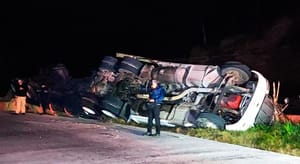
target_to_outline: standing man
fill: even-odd
[[[37,91],[37,92],[39,95],[40,102],[40,106],[42,107],[44,115],[45,114],[47,114],[47,110],[49,110],[49,89],[46,84],[42,83],[40,87]]]
[[[16,106],[16,114],[25,114],[26,112],[26,98],[27,90],[27,86],[24,81],[23,79],[18,79],[17,82],[15,90]]]
[[[145,135],[152,136],[159,136],[160,134],[160,112],[161,104],[165,96],[165,89],[155,80],[151,80],[151,86],[149,94],[149,102],[145,105],[147,105],[148,113],[148,118],[147,131],[145,134]],[[156,133],[154,134],[152,134],[152,130],[153,120],[154,118],[155,120]]]

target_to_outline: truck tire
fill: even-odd
[[[119,72],[125,72],[134,73],[132,74],[138,75],[142,66],[144,66],[142,65],[144,64],[139,61],[133,58],[127,57],[125,57],[120,64],[119,68]]]
[[[91,119],[99,119],[102,114],[99,106],[97,98],[93,95],[83,95],[82,98],[82,112],[80,113],[80,117]]]
[[[221,67],[221,74],[222,76],[226,76],[226,74],[230,73],[234,75],[237,81],[236,82],[238,85],[243,84],[249,80],[251,76],[251,71],[249,67],[236,61],[228,61],[230,62],[225,62]]]
[[[110,56],[104,56],[104,58],[103,58],[101,63],[99,67],[97,68],[100,70],[104,69],[112,71],[114,71],[116,63],[118,62],[118,59],[114,57]]]
[[[101,108],[102,109],[102,113],[110,117],[118,117],[120,113],[121,109],[123,105],[124,104],[122,100],[117,97],[111,96],[107,96],[102,98],[101,99],[99,105]]]
[[[225,128],[225,120],[219,116],[213,113],[203,113],[199,114],[199,115],[196,120],[196,127],[201,128],[210,128],[224,130]]]
[[[274,106],[272,100],[273,99],[269,96],[266,96],[264,100],[263,105],[262,104],[261,109],[258,114],[255,120],[255,124],[270,124],[272,122],[274,113]]]

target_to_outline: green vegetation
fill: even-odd
[[[233,144],[254,148],[286,154],[297,156],[300,156],[300,124],[293,124],[289,122],[285,123],[275,123],[271,125],[257,125],[251,128],[246,131],[230,131],[213,129],[209,128],[205,129],[201,128],[167,128],[163,127],[162,130],[170,131],[187,135],[206,139]],[[123,121],[118,120],[113,122],[124,124]],[[137,125],[133,123],[130,125],[145,127],[145,125]]]
[[[300,125],[295,125],[289,122],[284,124],[278,123],[274,123],[272,126],[268,125],[258,125],[245,131],[222,131],[214,129],[188,129],[182,132],[188,135],[207,139],[239,145],[255,148],[276,152],[298,156],[300,156],[300,136],[299,138],[300,130]]]

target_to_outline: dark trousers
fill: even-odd
[[[49,95],[46,93],[41,93],[40,98],[40,102],[42,106],[44,113],[46,113],[46,110],[49,109]]]
[[[147,104],[148,112],[148,117],[147,132],[152,133],[153,119],[155,119],[155,122],[156,134],[160,134],[160,116],[159,118],[160,112],[160,106],[162,105],[154,103],[149,103]]]

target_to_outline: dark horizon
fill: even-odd
[[[214,1],[179,3],[157,3],[139,4],[131,2],[121,2],[113,4],[81,2],[75,1],[71,4],[63,1],[56,3],[34,1],[30,3],[23,2],[19,4],[8,4],[7,9],[1,12],[5,19],[2,23],[4,28],[4,34],[1,38],[1,50],[0,67],[2,71],[1,86],[6,85],[10,78],[18,76],[29,76],[38,72],[39,68],[50,64],[63,63],[69,68],[72,76],[77,77],[89,75],[92,70],[97,68],[103,56],[108,55],[113,55],[117,52],[126,53],[160,59],[187,58],[192,48],[199,45],[212,47],[217,46],[222,39],[239,34],[254,34],[266,29],[270,22],[281,16],[294,16],[297,8],[293,1],[288,1],[284,3],[274,2],[264,2],[257,0],[255,1],[236,1],[224,2]],[[204,27],[207,40],[205,45],[203,41],[203,27]]]

